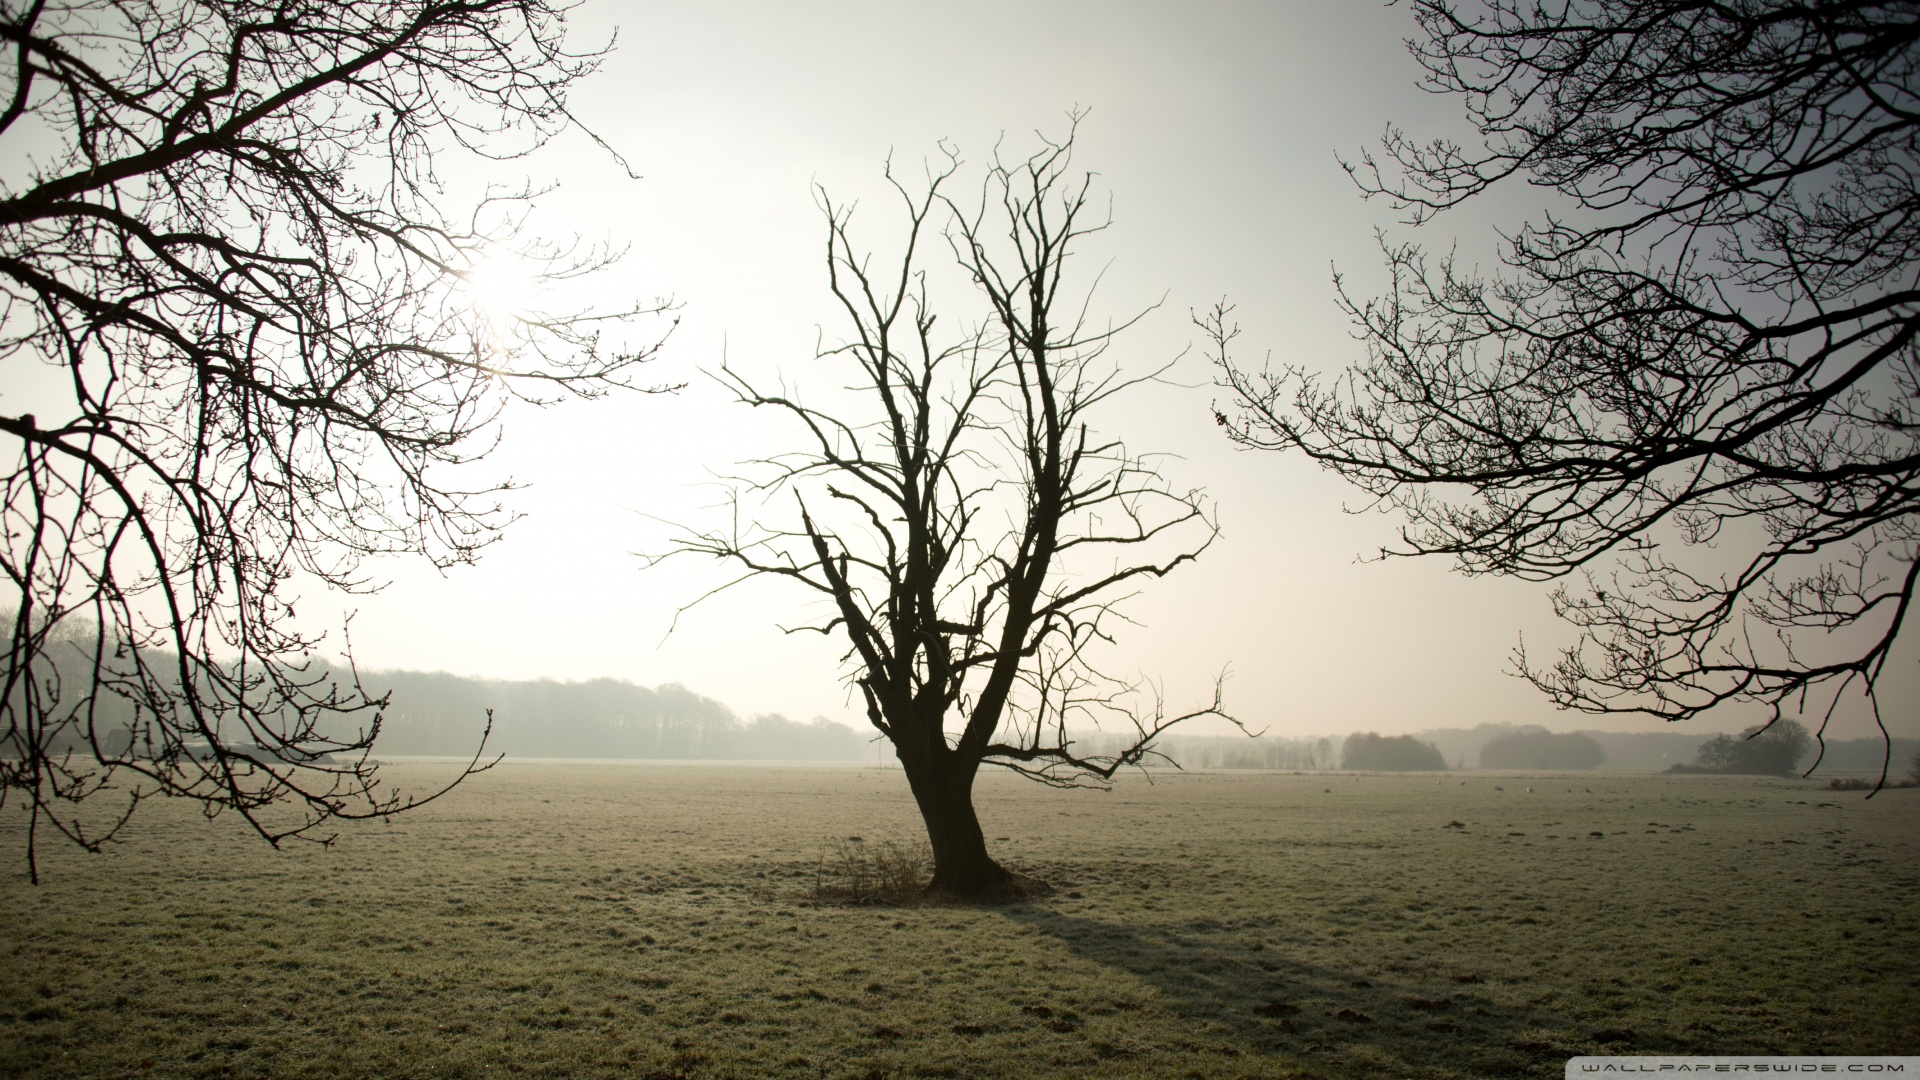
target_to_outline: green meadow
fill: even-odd
[[[1054,887],[1050,897],[1002,906],[837,904],[811,898],[846,853],[915,843],[920,824],[900,772],[872,768],[508,763],[394,823],[345,829],[336,846],[272,851],[227,817],[209,823],[190,805],[149,805],[125,841],[101,857],[47,843],[37,889],[19,864],[6,867],[0,959],[0,1075],[27,1077],[834,1077],[1146,1076],[1405,1077],[1555,1076],[1576,1053],[1914,1053],[1920,1045],[1920,789],[1891,790],[1869,800],[1807,780],[1632,775],[1379,775],[1218,772],[1126,777],[1114,791],[1057,791],[998,774],[982,777],[977,802],[997,856]],[[444,766],[400,762],[382,774],[406,788],[429,785]],[[18,854],[22,815],[0,816],[6,852]]]

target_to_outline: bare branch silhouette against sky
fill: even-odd
[[[944,135],[971,149],[1052,126],[1075,102],[1090,108],[1077,142],[1114,193],[1113,262],[1101,282],[1113,312],[1162,305],[1129,332],[1129,361],[1190,353],[1153,392],[1115,401],[1113,431],[1142,432],[1179,459],[1172,472],[1208,487],[1222,530],[1206,557],[1128,609],[1141,623],[1115,646],[1115,671],[1163,674],[1172,700],[1204,698],[1223,663],[1232,663],[1235,714],[1280,736],[1371,730],[1392,734],[1493,722],[1651,731],[1658,720],[1570,718],[1505,669],[1518,632],[1542,655],[1573,640],[1540,585],[1501,579],[1466,580],[1438,560],[1359,561],[1393,534],[1383,518],[1341,513],[1354,489],[1304,460],[1238,452],[1220,439],[1208,406],[1217,395],[1186,315],[1230,294],[1238,321],[1282,363],[1337,373],[1364,356],[1330,279],[1336,264],[1356,297],[1388,290],[1374,231],[1413,240],[1385,200],[1360,200],[1340,164],[1393,122],[1423,137],[1471,138],[1454,99],[1421,91],[1422,70],[1403,44],[1419,30],[1407,6],[1316,2],[982,4],[961,21],[933,9],[860,2],[799,6],[746,0],[645,9],[594,0],[567,11],[579,41],[621,43],[592,77],[570,84],[566,107],[619,153],[639,179],[571,127],[527,161],[462,158],[434,174],[452,207],[551,181],[524,221],[533,235],[603,238],[627,252],[614,274],[588,275],[541,294],[514,260],[485,268],[474,290],[508,311],[524,296],[566,297],[568,309],[621,310],[635,297],[678,296],[680,329],[643,382],[688,383],[669,409],[639,394],[539,410],[507,404],[499,447],[461,471],[463,487],[522,486],[504,506],[524,516],[475,563],[438,568],[423,559],[382,559],[362,566],[376,596],[302,586],[293,627],[337,660],[342,616],[354,612],[353,646],[365,665],[514,679],[615,677],[650,686],[679,682],[747,714],[777,712],[864,727],[863,705],[835,675],[840,651],[829,639],[779,632],[818,613],[763,591],[718,597],[666,631],[676,609],[725,579],[685,567],[671,575],[640,573],[630,552],[661,549],[671,522],[697,520],[722,496],[711,470],[780,449],[759,419],[697,373],[723,363],[764,385],[840,317],[820,287],[815,183],[865,207],[889,197],[874,161],[921,161]],[[1448,212],[1442,246],[1457,237],[1460,266],[1496,264],[1494,225],[1539,216],[1551,194],[1509,184]],[[0,415],[39,414],[63,389],[30,364],[29,377],[0,376]],[[1920,698],[1920,650],[1897,642],[1885,676],[1888,692]],[[1765,716],[1736,707],[1700,729],[1737,731]],[[1842,709],[1839,737],[1868,735],[1871,717]],[[29,157],[0,158],[0,175],[17,189]],[[1010,38],[995,28],[1017,18],[1030,32]],[[828,55],[860,55],[860,65],[820,63]],[[1920,718],[1889,716],[1897,736]]]
[[[1363,156],[1351,168],[1363,193],[1381,196],[1417,226],[1520,181],[1557,193],[1565,206],[1501,233],[1501,272],[1485,273],[1410,245],[1386,244],[1391,289],[1378,299],[1342,298],[1369,355],[1346,376],[1325,382],[1297,366],[1254,372],[1229,362],[1230,324],[1216,311],[1206,327],[1237,412],[1218,419],[1241,446],[1301,451],[1407,518],[1394,553],[1447,555],[1465,573],[1559,582],[1551,602],[1580,638],[1544,662],[1522,647],[1514,668],[1561,709],[1688,720],[1735,702],[1802,717],[1819,736],[1846,703],[1881,721],[1899,699],[1880,690],[1920,583],[1920,290],[1920,193],[1920,19],[1908,4],[1694,6],[1654,0],[1616,0],[1561,8],[1423,0],[1413,6],[1423,36],[1412,44],[1433,89],[1462,103],[1479,137],[1466,144],[1387,132],[1382,157]]]

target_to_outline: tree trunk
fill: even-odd
[[[1004,896],[1013,887],[1014,877],[989,856],[972,802],[971,787],[979,765],[943,749],[934,753],[930,760],[910,761],[903,754],[902,763],[927,828],[934,859],[934,874],[928,891],[968,897]]]

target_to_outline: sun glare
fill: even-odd
[[[463,290],[471,307],[493,333],[503,332],[526,311],[536,288],[535,278],[523,261],[509,254],[499,254],[482,259],[466,273]]]

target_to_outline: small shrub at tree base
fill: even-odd
[[[910,845],[890,840],[871,843],[850,839],[838,841],[822,855],[815,873],[812,899],[852,904],[900,904],[917,902],[924,898],[932,859],[929,845],[924,840]]]

